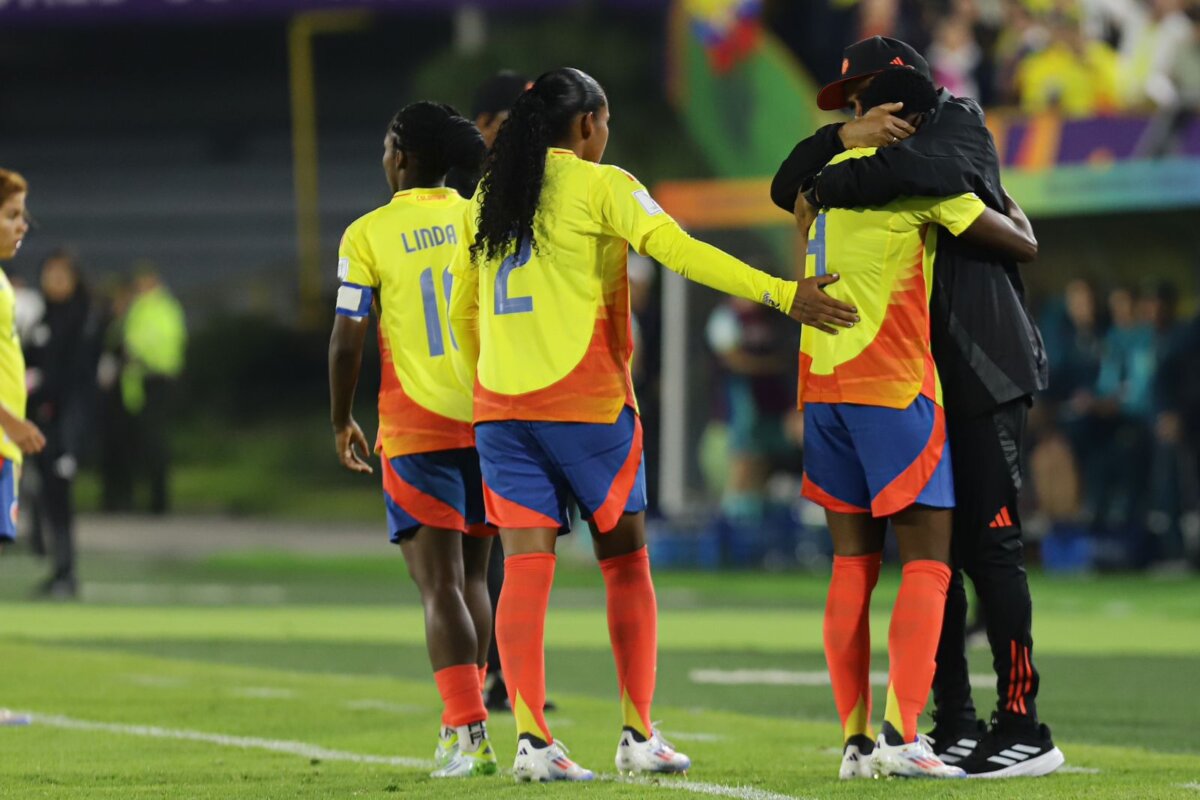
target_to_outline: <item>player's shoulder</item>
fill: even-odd
[[[376,224],[388,214],[390,205],[384,205],[363,214],[349,224],[345,230],[344,238],[352,238],[364,235]]]

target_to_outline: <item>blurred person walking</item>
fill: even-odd
[[[484,144],[477,130],[449,106],[419,101],[400,110],[385,133],[383,168],[394,198],[388,204],[356,220],[347,228],[339,249],[338,275],[341,282],[329,352],[331,411],[336,450],[344,468],[368,475],[370,446],[351,413],[371,312],[377,312],[382,371],[378,400],[380,425],[375,450],[381,457],[390,539],[400,546],[410,574],[423,599],[427,651],[444,706],[432,778],[460,778],[497,773],[497,760],[488,738],[482,694],[486,653],[492,630],[492,609],[486,592],[486,570],[495,529],[485,524],[482,480],[473,431],[470,387],[461,384],[452,361],[458,358],[458,343],[442,315],[451,291],[450,260],[464,235],[465,200],[444,184],[449,167],[471,172],[484,156]]]
[[[49,576],[38,588],[39,595],[56,599],[75,598],[77,591],[73,489],[89,415],[97,354],[96,319],[74,255],[61,250],[48,257],[41,266],[40,285],[45,307],[41,318],[32,328],[27,339],[27,368],[30,415],[46,434],[48,446],[34,458],[40,481],[33,509],[35,525],[48,543],[53,566]]]
[[[1023,482],[1021,444],[1033,395],[1047,386],[1046,357],[1041,337],[1026,308],[1024,283],[1016,263],[998,252],[945,236],[938,243],[930,304],[931,348],[942,381],[947,434],[954,456],[955,511],[953,515],[952,570],[934,681],[934,752],[969,773],[989,777],[1047,774],[1064,762],[1047,726],[1039,722],[1035,701],[1040,683],[1032,652],[1032,602],[1025,569],[1018,501]],[[779,207],[794,213],[800,193],[815,208],[854,208],[880,206],[903,197],[944,197],[973,191],[993,210],[1006,213],[1010,207],[1000,179],[999,158],[979,105],[942,90],[918,137],[896,113],[897,106],[882,106],[846,123],[826,126],[798,144],[782,165],[772,184],[772,198]],[[874,38],[847,47],[842,78],[820,90],[818,105],[832,111],[853,103],[875,75],[898,61],[931,78],[926,60],[904,42]],[[983,607],[997,680],[997,703],[990,728],[979,721],[971,693],[966,655],[967,600],[962,572],[971,578]],[[825,166],[843,150],[858,147],[878,148],[872,155]],[[1023,759],[1000,755],[1019,745]]]
[[[126,406],[121,384],[121,376],[125,360],[124,335],[125,323],[132,300],[132,288],[126,280],[119,278],[106,288],[101,317],[100,357],[96,372],[96,383],[99,394],[99,412],[101,508],[108,513],[132,511],[134,507],[133,494],[135,463],[133,420]]]
[[[151,264],[141,264],[135,269],[132,301],[122,329],[123,360],[120,383],[122,401],[133,422],[134,476],[147,478],[150,492],[149,509],[152,514],[165,514],[169,508],[170,467],[170,434],[175,384],[183,369],[187,339],[186,323],[182,307],[162,282],[157,270]]]
[[[0,428],[4,432],[0,444],[0,551],[17,536],[19,468],[25,455],[39,453],[46,445],[45,437],[36,425],[25,418],[27,401],[25,363],[16,326],[14,293],[6,272],[0,270]],[[7,262],[17,254],[29,229],[26,201],[29,186],[20,174],[0,168],[0,262]],[[29,724],[29,717],[0,709],[0,725]]]
[[[557,537],[571,526],[570,501],[577,502],[588,520],[606,588],[610,637],[616,664],[622,721],[615,761],[620,772],[677,773],[692,763],[661,737],[651,720],[657,658],[657,609],[645,535],[646,499],[641,425],[629,370],[631,346],[627,253],[629,246],[687,277],[717,289],[793,313],[796,284],[767,275],[687,236],[633,175],[600,162],[608,141],[609,101],[597,81],[575,68],[546,72],[519,98],[497,139],[453,266],[452,328],[471,371],[461,377],[475,388],[475,421],[489,520],[500,526],[506,557],[506,573],[495,630],[520,740],[512,772],[517,781],[592,780],[595,775],[571,760],[545,720],[544,626],[555,569]]]

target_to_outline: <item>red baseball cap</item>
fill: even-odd
[[[875,75],[891,67],[908,67],[916,70],[932,81],[932,75],[927,62],[916,50],[906,43],[892,38],[876,36],[853,44],[845,48],[841,71],[842,77],[822,88],[817,97],[818,107],[823,110],[838,110],[848,105],[844,87],[850,82]]]

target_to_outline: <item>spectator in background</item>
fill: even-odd
[[[956,96],[980,99],[980,89],[975,76],[984,55],[974,37],[970,18],[962,14],[957,14],[938,22],[933,41],[927,54],[935,84],[942,86]]]
[[[1192,23],[1185,12],[1186,0],[1149,0],[1143,13],[1127,26],[1122,48],[1120,91],[1121,102],[1126,107],[1172,108],[1178,103],[1179,95],[1172,73],[1178,57],[1187,47],[1193,38]]]
[[[1006,0],[1003,24],[995,46],[995,52],[998,63],[999,98],[1003,103],[1016,104],[1020,98],[1018,75],[1022,62],[1031,55],[1044,49],[1050,44],[1050,34],[1048,30],[1026,5],[1020,0]]]
[[[150,512],[157,514],[167,513],[169,504],[169,434],[173,386],[183,369],[187,334],[183,310],[161,281],[158,272],[152,265],[142,264],[135,271],[132,300],[123,328],[123,367],[120,377],[121,394],[124,406],[133,419],[135,467],[148,477],[150,488]]]
[[[96,360],[96,323],[75,256],[66,251],[55,252],[42,263],[40,285],[44,306],[42,317],[31,329],[26,350],[30,416],[47,436],[47,447],[33,459],[40,483],[33,508],[35,525],[49,546],[53,566],[50,576],[38,587],[38,595],[56,599],[71,599],[77,594],[74,524],[73,486],[88,419]]]
[[[793,406],[794,386],[790,370],[794,357],[790,337],[775,324],[772,311],[756,303],[734,298],[722,302],[710,316],[707,326],[707,339],[722,368],[723,393],[728,415],[728,446],[729,472],[722,503],[726,517],[736,523],[756,525],[761,523],[765,510],[767,482],[773,460],[786,453],[790,445],[784,431],[784,422]]]
[[[471,118],[482,136],[490,153],[501,126],[508,118],[512,106],[530,84],[529,78],[510,70],[502,70],[484,82],[476,89],[471,106]],[[481,170],[465,171],[457,167],[450,170],[446,178],[446,186],[454,189],[463,197],[469,199],[473,197],[481,176]],[[499,551],[500,547],[494,547],[493,553]]]
[[[1114,112],[1117,104],[1117,81],[1118,61],[1115,51],[1107,43],[1087,39],[1075,14],[1055,13],[1049,17],[1050,43],[1045,49],[1025,58],[1017,68],[1016,79],[1022,110],[1031,113],[1055,111],[1069,117],[1085,117]]]
[[[1051,399],[1058,402],[1068,402],[1080,393],[1090,394],[1094,388],[1099,372],[1106,327],[1098,309],[1094,286],[1087,279],[1074,279],[1067,284],[1062,305],[1049,308],[1044,312],[1042,326],[1051,373],[1054,377],[1046,394]]]

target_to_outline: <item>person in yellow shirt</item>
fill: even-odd
[[[793,314],[797,283],[772,277],[686,235],[633,175],[601,162],[609,136],[609,100],[596,80],[576,69],[564,68],[543,74],[517,102],[499,134],[453,264],[452,329],[463,354],[464,382],[475,383],[474,416],[489,520],[500,527],[507,569],[496,621],[496,635],[520,741],[512,773],[518,781],[591,780],[595,775],[569,759],[546,725],[543,630],[555,565],[555,541],[571,520],[570,506],[576,502],[589,522],[607,591],[609,620],[623,719],[615,764],[621,772],[681,773],[691,765],[651,727],[656,655],[656,605],[645,541],[644,513],[646,501],[641,427],[629,369],[632,346],[627,255],[630,246],[680,274],[719,290]]]
[[[454,778],[494,774],[498,765],[487,735],[482,683],[493,618],[485,580],[493,529],[485,525],[479,461],[474,447],[470,388],[460,383],[452,362],[459,346],[447,326],[445,310],[452,285],[448,266],[458,241],[465,235],[464,212],[469,203],[444,183],[449,169],[476,170],[484,154],[483,140],[473,125],[448,106],[419,101],[397,112],[385,134],[383,168],[394,195],[389,203],[354,221],[345,232],[339,250],[338,274],[341,281],[329,357],[332,417],[337,452],[344,467],[360,474],[373,472],[364,458],[369,446],[351,411],[371,310],[377,311],[382,370],[378,404],[380,425],[375,450],[381,455],[384,498],[392,541],[400,546],[425,608],[427,648],[444,708],[433,777]]]
[[[19,468],[24,455],[38,453],[45,447],[46,439],[37,426],[25,419],[26,403],[25,363],[16,328],[14,290],[5,273],[0,272],[0,428],[4,432],[0,445],[0,550],[17,536]],[[26,210],[27,182],[17,173],[0,168],[0,262],[10,261],[17,254],[29,229]],[[28,724],[29,717],[0,709],[0,725]]]
[[[1117,89],[1118,59],[1116,53],[1107,43],[1087,40],[1078,21],[1067,15],[1055,15],[1051,20],[1052,40],[1049,46],[1040,52],[1027,56],[1017,69],[1016,79],[1022,110],[1031,113],[1056,111],[1067,117],[1078,118],[1116,112],[1117,108]]]

